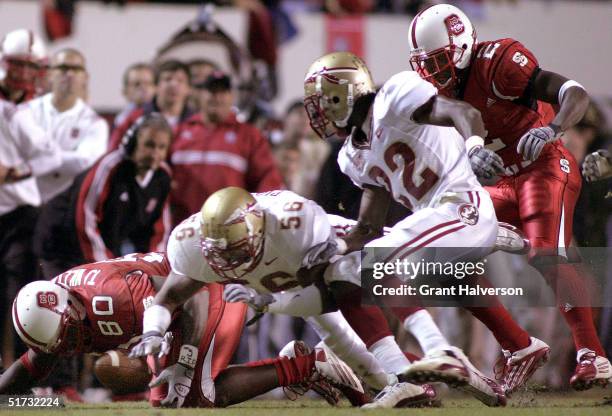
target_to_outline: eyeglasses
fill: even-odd
[[[80,65],[61,64],[59,65],[50,66],[52,70],[57,70],[63,72],[67,72],[71,70],[75,72],[78,72],[85,71],[85,67],[81,65]]]

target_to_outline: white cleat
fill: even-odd
[[[381,390],[371,403],[365,404],[360,408],[365,409],[394,408],[415,407],[431,407],[440,405],[435,389],[431,385],[425,384],[421,386],[409,383],[397,383],[395,384],[386,386],[383,390]]]
[[[595,385],[606,387],[612,380],[612,366],[606,357],[596,355],[594,351],[587,349],[581,349],[577,355],[577,359],[578,363],[574,373],[570,380],[570,385],[576,390],[585,390],[589,389]]]
[[[442,349],[433,351],[422,359],[411,364],[409,368],[402,374],[397,377],[401,380],[420,384],[430,382],[442,382],[467,392],[483,403],[488,406],[506,406],[506,398],[501,387],[494,381],[485,376],[475,367],[471,363],[460,349],[456,347],[446,347]]]
[[[336,385],[346,387],[363,395],[364,389],[359,379],[355,374],[352,369],[335,355],[328,346],[321,342],[315,348],[315,363],[316,371],[318,374]]]
[[[515,254],[525,254],[529,252],[531,246],[529,241],[520,229],[510,224],[502,222],[499,222],[498,231],[495,245],[493,251],[503,251]]]
[[[537,369],[541,367],[548,361],[550,353],[550,347],[544,342],[531,336],[529,346],[513,353],[503,349],[504,359],[504,365],[502,374],[498,379],[502,384],[505,394],[509,396],[526,384],[527,380],[532,376]]]

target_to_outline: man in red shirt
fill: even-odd
[[[581,179],[576,161],[558,138],[563,132],[577,123],[583,117],[589,102],[588,95],[581,85],[558,74],[541,69],[533,53],[518,41],[508,38],[477,43],[475,30],[466,15],[456,7],[441,4],[429,8],[416,15],[410,26],[411,65],[420,75],[438,88],[441,94],[467,102],[479,110],[488,133],[486,141],[473,137],[465,141],[472,167],[477,175],[487,178],[500,174],[501,178],[494,186],[488,186],[499,220],[521,227],[531,242],[530,263],[537,268],[556,293],[561,312],[572,331],[577,353],[577,367],[569,383],[576,389],[586,389],[595,384],[606,385],[612,376],[612,368],[598,339],[583,279],[574,266],[568,263],[566,250],[571,241],[573,212],[581,187]],[[520,359],[507,353],[507,362]],[[556,114],[552,106],[559,106]]]
[[[199,210],[207,197],[216,191],[229,186],[237,186],[252,192],[263,192],[283,188],[281,176],[271,153],[268,143],[254,126],[238,121],[232,108],[234,97],[229,76],[216,70],[208,77],[204,83],[197,86],[201,89],[200,98],[201,113],[189,119],[191,128],[178,134],[172,145],[170,160],[173,167],[173,189],[171,195],[173,214],[173,221],[175,225]]]

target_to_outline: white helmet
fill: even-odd
[[[441,90],[454,87],[457,81],[456,69],[463,69],[469,66],[472,53],[476,43],[476,30],[466,15],[459,8],[446,4],[440,4],[429,7],[417,14],[411,22],[408,35],[410,47],[410,61],[412,69],[418,72],[420,76],[433,84]]]
[[[64,288],[49,281],[35,281],[24,286],[17,295],[14,301],[12,311],[13,324],[19,336],[28,346],[46,353],[54,353],[68,355],[84,351],[85,331],[82,322],[85,316],[85,311],[81,303],[77,300]]]
[[[37,81],[43,77],[47,59],[47,54],[45,46],[42,40],[30,30],[22,29],[17,29],[6,34],[0,42],[0,78],[9,89],[25,91],[29,99],[35,92]]]

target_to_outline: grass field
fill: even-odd
[[[150,416],[183,415],[262,416],[304,416],[308,415],[325,416],[353,416],[357,413],[370,416],[408,414],[412,416],[473,416],[486,415],[541,416],[552,415],[587,416],[612,415],[612,400],[610,390],[598,390],[581,394],[573,393],[525,393],[515,396],[506,408],[488,408],[471,399],[457,396],[445,397],[442,408],[411,409],[360,410],[348,407],[347,402],[337,408],[332,408],[322,401],[316,400],[302,399],[294,402],[285,400],[254,400],[225,409],[152,409],[145,403],[120,403],[89,405],[69,405],[65,408],[54,410],[0,410],[0,415],[36,416],[60,414],[75,416],[103,416],[113,415],[126,416],[145,415]]]

